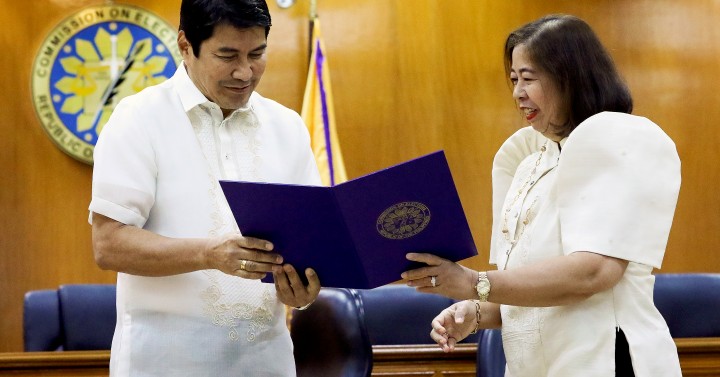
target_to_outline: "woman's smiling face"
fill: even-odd
[[[567,113],[563,109],[560,92],[549,76],[544,72],[539,70],[530,60],[525,45],[519,44],[513,49],[510,75],[510,79],[513,84],[513,97],[528,123],[537,131],[549,138],[557,141],[562,138],[556,135],[559,127],[567,121]]]

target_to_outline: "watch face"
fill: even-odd
[[[478,283],[477,288],[478,293],[483,295],[489,293],[490,287],[490,285],[488,281],[486,280],[482,280]]]

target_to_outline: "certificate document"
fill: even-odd
[[[315,270],[323,287],[369,289],[400,280],[400,273],[425,265],[406,260],[405,254],[409,252],[428,252],[453,261],[457,261],[478,255],[444,152],[440,151],[331,187],[310,186],[232,181],[219,181],[243,236],[265,239],[274,243],[274,251],[282,255],[285,263],[292,264],[304,279],[304,269],[309,267]],[[268,275],[263,281],[272,283],[272,274]]]

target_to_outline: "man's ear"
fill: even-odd
[[[193,55],[192,47],[188,40],[187,39],[183,30],[179,30],[177,41],[179,49],[183,58],[187,58]]]

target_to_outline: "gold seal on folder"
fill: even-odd
[[[400,202],[386,209],[378,218],[376,224],[377,231],[384,237],[390,239],[404,239],[412,237],[424,230],[431,220],[431,216],[430,211],[427,206],[419,202]]]

